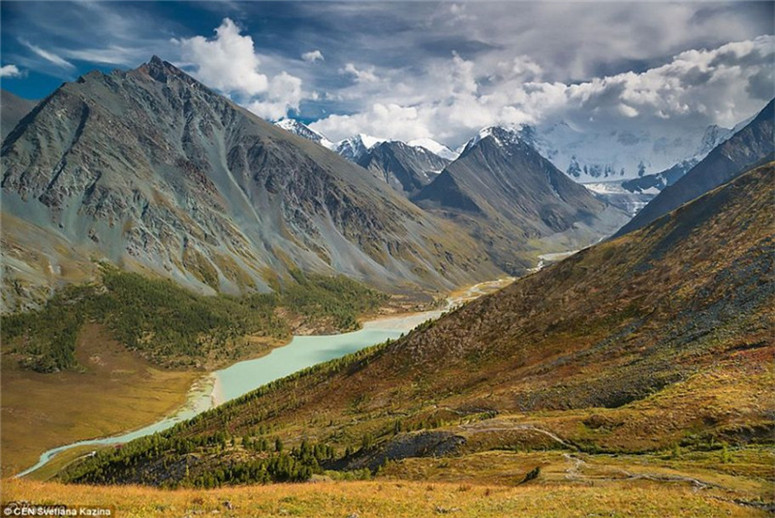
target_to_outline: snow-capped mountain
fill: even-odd
[[[652,135],[645,129],[636,133],[628,131],[614,130],[604,133],[583,131],[566,122],[561,122],[545,126],[522,126],[516,130],[522,139],[530,144],[559,168],[581,183],[631,179],[661,172],[687,161],[699,162],[710,150],[730,137],[735,131],[715,125],[698,134]]]
[[[514,144],[520,141],[525,141],[521,138],[520,129],[508,126],[491,126],[483,128],[472,138],[460,148],[460,155],[462,155],[474,147],[481,141],[488,137],[492,137],[497,144],[501,146],[506,146],[510,144]],[[535,149],[531,142],[526,141],[526,143]]]
[[[368,152],[372,148],[376,145],[387,140],[363,134],[358,134],[340,141],[334,146],[334,151],[345,158],[353,162],[359,162]]]
[[[316,142],[329,149],[334,149],[335,144],[319,132],[317,132],[306,125],[293,119],[283,119],[275,122],[275,125],[289,132],[307,139]]]
[[[374,173],[377,178],[387,183],[397,191],[403,194],[410,196],[432,181],[451,161],[443,158],[422,146],[413,146],[400,141],[386,141],[377,144],[364,153],[357,162],[361,166]]]
[[[407,142],[408,145],[414,147],[421,147],[442,158],[449,160],[453,160],[457,158],[459,154],[453,151],[443,144],[429,138],[423,138],[419,139],[415,139]]]
[[[522,253],[534,247],[544,250],[560,243],[566,248],[580,248],[588,245],[612,231],[629,218],[625,212],[601,202],[587,189],[572,180],[521,138],[517,129],[497,127],[483,128],[468,142],[460,156],[444,168],[442,172],[410,198],[421,207],[442,214],[470,227],[473,234],[483,236],[495,263],[507,271],[520,272],[527,264]]]

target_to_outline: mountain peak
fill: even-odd
[[[502,146],[519,143],[521,139],[519,131],[517,128],[509,126],[490,126],[481,129],[473,138],[468,141],[462,150],[461,155],[483,140],[491,137],[498,144]]]
[[[146,74],[157,81],[165,83],[170,76],[186,79],[190,84],[196,82],[196,80],[183,71],[167,61],[163,60],[158,55],[153,55],[147,64],[146,63],[137,68],[136,71]]]
[[[443,144],[442,144],[437,141],[430,138],[422,138],[420,139],[415,139],[408,142],[407,144],[414,147],[421,147],[447,160],[454,160],[459,155],[453,151]]]

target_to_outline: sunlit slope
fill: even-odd
[[[388,460],[452,455],[456,459],[499,448],[554,449],[575,452],[655,452],[676,446],[698,451],[771,441],[773,403],[766,388],[772,384],[772,329],[775,292],[772,276],[772,226],[773,164],[750,172],[636,232],[586,250],[415,330],[405,338],[307,371],[268,386],[183,425],[152,444],[132,446],[126,453],[134,470],[123,468],[120,460],[100,456],[70,473],[71,479],[177,484],[249,459],[264,463],[268,450],[251,446],[280,437],[286,444],[333,448],[314,452],[315,464],[337,469],[376,469]],[[195,457],[190,474],[159,471],[159,466],[182,462]],[[289,453],[302,466],[306,457]],[[220,441],[223,449],[209,448]],[[181,456],[181,443],[189,453]],[[225,477],[220,483],[238,482]]]

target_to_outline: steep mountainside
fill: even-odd
[[[375,145],[357,160],[358,164],[374,173],[397,191],[410,195],[415,193],[430,182],[451,162],[422,147],[411,146],[399,141],[387,141]]]
[[[0,124],[0,141],[4,140],[7,135],[12,131],[20,120],[34,108],[36,102],[21,98],[5,90],[0,89],[0,113],[1,117]]]
[[[384,140],[362,134],[359,134],[343,140],[336,143],[334,150],[336,153],[350,161],[357,163],[366,155],[371,148]]]
[[[773,130],[775,123],[775,100],[773,100],[746,126],[726,141],[712,150],[707,156],[676,182],[666,188],[630,221],[619,230],[617,235],[621,235],[644,226],[681,205],[726,182],[740,174],[755,164],[772,159],[775,148],[775,134]]]
[[[286,445],[302,445],[287,459],[264,468],[265,477],[284,476],[277,466],[298,461],[295,473],[304,479],[317,465],[310,457],[336,469],[376,468],[388,461],[416,457],[458,456],[443,463],[388,465],[385,469],[408,474],[414,465],[443,478],[446,467],[479,462],[468,454],[503,449],[631,453],[680,448],[700,454],[723,442],[732,446],[772,441],[772,330],[775,301],[771,199],[775,191],[773,163],[748,173],[641,229],[621,238],[597,245],[420,327],[403,338],[297,374],[256,391],[154,438],[131,443],[121,452],[105,452],[68,471],[66,479],[87,482],[199,483],[208,472],[224,471],[218,482],[237,483],[250,462],[267,462],[266,441],[281,438]],[[333,455],[332,447],[348,446],[344,456]],[[228,436],[242,438],[228,446]],[[581,462],[577,462],[574,474],[580,476]]]
[[[2,146],[5,275],[4,302],[29,297],[33,285],[50,285],[96,257],[130,268],[148,268],[188,286],[232,292],[268,288],[269,282],[297,267],[304,271],[339,272],[394,291],[419,286],[429,288],[448,287],[497,273],[477,244],[452,225],[427,214],[353,164],[326,149],[265,122],[218,95],[168,63],[157,58],[130,72],[115,71],[108,75],[95,71],[64,85],[39,104]]]
[[[629,192],[636,193],[647,191],[660,191],[676,182],[698,163],[694,159],[683,161],[661,172],[632,179],[621,182],[621,187]]]
[[[628,219],[622,210],[611,208],[596,199],[587,189],[571,180],[540,155],[515,132],[507,129],[495,127],[484,130],[466,146],[459,158],[453,162],[433,181],[412,198],[421,207],[436,210],[468,226],[476,237],[486,243],[499,265],[511,271],[519,272],[532,265],[532,260],[525,256],[520,257],[516,252],[541,250],[552,251],[552,246],[566,250],[585,246],[610,233],[617,224]]]

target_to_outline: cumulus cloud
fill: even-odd
[[[314,50],[312,51],[306,52],[301,55],[302,60],[309,63],[313,63],[317,61],[324,61],[325,59],[321,51],[319,50]]]
[[[347,74],[353,76],[356,82],[361,83],[369,83],[378,81],[378,78],[374,72],[375,68],[373,66],[363,69],[359,69],[352,63],[347,63],[340,71],[341,74]]]
[[[270,80],[266,95],[261,99],[257,99],[250,102],[245,106],[251,111],[262,118],[274,120],[279,119],[287,115],[288,111],[298,111],[300,102],[303,98],[302,83],[301,79],[284,72],[282,72]]]
[[[197,65],[197,77],[207,84],[222,91],[239,93],[248,96],[252,96],[266,92],[269,84],[267,76],[259,72],[260,60],[255,52],[252,37],[240,35],[241,31],[231,19],[225,18],[220,26],[215,29],[216,37],[211,39],[200,36],[180,40],[183,58]]]
[[[301,79],[283,71],[271,77],[259,69],[263,61],[255,51],[253,39],[250,35],[243,35],[241,30],[230,18],[225,18],[219,27],[215,29],[215,37],[208,39],[202,36],[197,36],[176,41],[180,45],[182,58],[196,67],[195,75],[206,84],[221,91],[234,95],[237,100],[255,114],[268,119],[278,119],[287,115],[289,111],[298,111],[300,102],[304,97]]]
[[[0,69],[0,78],[6,78],[18,77],[22,76],[22,72],[18,69],[17,65],[9,64],[7,65],[3,65]]]
[[[19,42],[43,59],[59,67],[70,69],[75,69],[74,65],[60,56],[52,52],[43,49],[20,38]]]
[[[341,138],[354,133],[370,133],[403,140],[431,137],[455,147],[482,126],[501,124],[549,124],[566,121],[581,131],[604,132],[613,130],[641,134],[645,129],[655,134],[675,134],[685,130],[702,131],[710,123],[730,127],[761,108],[762,102],[772,97],[773,60],[775,56],[775,36],[761,36],[754,39],[726,44],[713,49],[688,50],[677,54],[665,63],[639,72],[628,72],[592,78],[586,81],[571,83],[542,80],[544,71],[536,60],[526,55],[488,63],[465,59],[456,53],[429,68],[411,81],[402,75],[383,70],[378,72],[385,82],[379,93],[359,83],[343,90],[343,95],[355,98],[362,96],[362,108],[349,115],[332,115],[316,122],[312,127],[334,138]]]

